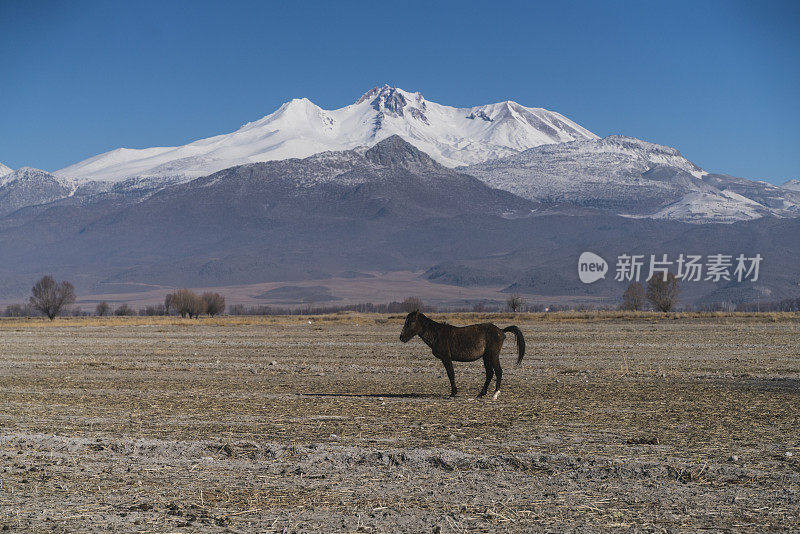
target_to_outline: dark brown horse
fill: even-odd
[[[511,332],[515,334],[518,352],[517,366],[521,363],[525,352],[525,340],[518,326],[511,326],[501,329],[490,322],[462,327],[458,327],[434,321],[417,310],[408,314],[399,339],[405,343],[417,335],[431,348],[434,356],[443,362],[451,385],[451,398],[457,394],[454,375],[453,362],[471,362],[483,358],[486,375],[485,383],[477,397],[482,397],[487,393],[492,377],[496,375],[496,388],[493,398],[497,399],[500,393],[502,374],[499,357],[506,336],[504,332]]]

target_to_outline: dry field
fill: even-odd
[[[641,531],[791,531],[800,529],[800,316],[681,315],[674,318],[620,314],[491,316],[501,327],[516,322],[526,334],[529,352],[517,369],[512,341],[503,349],[504,388],[499,400],[473,400],[484,379],[482,363],[455,364],[460,396],[451,400],[444,370],[419,340],[400,344],[401,317],[343,315],[305,318],[226,318],[194,321],[162,318],[25,320],[0,320],[0,529],[7,531],[276,532],[451,532],[636,530]],[[456,325],[479,320],[474,315],[447,318]]]

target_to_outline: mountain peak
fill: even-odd
[[[0,177],[0,185],[4,185],[13,182],[23,183],[34,182],[48,182],[56,183],[65,188],[71,188],[73,184],[71,180],[59,178],[48,172],[40,169],[24,166],[12,172]]]
[[[401,167],[414,170],[426,169],[433,170],[443,168],[430,157],[430,156],[418,149],[398,135],[393,135],[381,141],[365,152],[364,157],[373,163],[386,167]]]
[[[800,179],[791,179],[781,185],[782,188],[791,190],[796,191],[800,191]]]
[[[45,175],[51,175],[46,171],[28,166],[24,166],[12,172],[16,179],[21,178],[27,178],[32,176]]]
[[[411,93],[395,87],[385,84],[381,87],[375,87],[365,93],[356,101],[356,106],[368,101],[370,106],[377,111],[382,112],[397,117],[405,116],[406,111],[412,111],[411,116],[427,122],[424,113],[426,106],[424,98],[419,92]]]
[[[315,104],[307,98],[293,98],[280,106],[273,114],[267,117],[275,117],[288,114],[295,114],[300,115],[318,112],[322,110]]]

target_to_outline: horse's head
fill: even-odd
[[[407,315],[403,329],[400,335],[400,339],[403,343],[407,342],[423,330],[422,322],[420,320],[420,311],[413,311]]]

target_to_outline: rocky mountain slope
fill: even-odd
[[[29,205],[43,204],[61,199],[70,195],[75,191],[75,185],[67,180],[61,179],[45,171],[28,167],[23,167],[0,177],[0,216],[7,214]]]
[[[800,215],[800,197],[794,192],[761,182],[708,173],[685,158],[676,149],[624,136],[610,136],[603,139],[585,140],[537,147],[509,156],[461,168],[492,186],[535,201],[567,203],[582,207],[598,209],[624,216],[672,219],[690,222],[729,222],[754,219],[765,216],[794,217]]]

